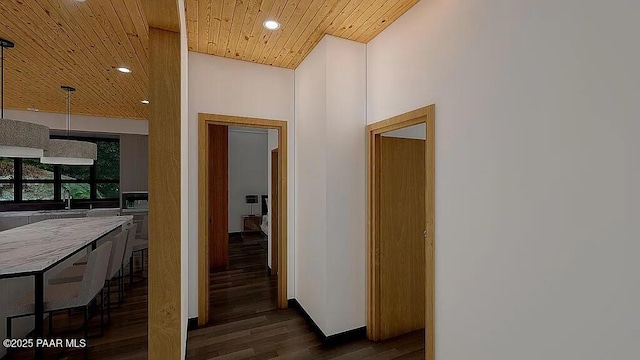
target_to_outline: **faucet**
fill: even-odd
[[[63,200],[65,203],[65,208],[66,210],[70,210],[71,208],[71,201],[72,197],[69,190],[65,188],[64,190],[63,188]]]

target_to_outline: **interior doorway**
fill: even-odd
[[[435,106],[431,105],[372,125],[367,126],[368,235],[367,258],[367,337],[375,341],[384,340],[424,328],[425,332],[425,359],[434,360],[434,273],[435,151]]]
[[[242,312],[242,304],[234,304],[227,299],[235,296],[237,301],[242,301],[237,294],[219,294],[212,288],[210,294],[210,285],[214,285],[218,282],[228,282],[237,281],[239,276],[247,279],[257,276],[262,265],[262,277],[267,276],[267,259],[270,264],[270,272],[276,283],[275,291],[277,308],[287,308],[287,273],[286,269],[287,219],[286,213],[287,203],[287,123],[283,121],[237,117],[209,114],[199,114],[199,214],[198,271],[199,325],[209,324],[214,317],[211,312],[211,305],[218,301],[231,306],[230,316],[234,316],[235,308]],[[268,176],[274,183],[268,188],[277,190],[275,195],[268,196],[263,194],[242,194],[244,205],[250,206],[250,211],[237,216],[230,216],[229,187],[237,185],[235,180],[229,185],[229,160],[232,166],[242,165],[238,159],[229,159],[229,127],[254,129],[254,133],[268,129],[277,130],[277,155],[274,164],[264,167],[277,172]],[[265,213],[269,203],[277,212],[275,219],[270,219]],[[255,300],[249,292],[241,294],[248,304]],[[274,157],[273,152],[265,151],[264,156],[273,162]],[[254,204],[261,208],[260,215],[254,214]],[[264,287],[271,287],[273,283],[269,280],[264,282]],[[265,234],[271,234],[269,246]],[[258,311],[246,307],[245,311]],[[225,288],[225,284],[219,284],[220,288]],[[268,250],[275,252],[267,255]],[[264,289],[258,289],[264,293]]]

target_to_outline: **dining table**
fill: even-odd
[[[71,257],[88,248],[95,249],[98,241],[118,232],[127,224],[132,223],[133,216],[110,216],[106,217],[89,217],[56,219],[46,220],[6,230],[0,232],[0,279],[34,276],[34,296],[35,314],[33,338],[35,343],[37,339],[43,339],[44,305],[45,292],[44,277],[45,273]],[[42,359],[44,349],[34,346],[35,359]]]

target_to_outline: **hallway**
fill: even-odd
[[[247,235],[243,238],[237,235],[231,235],[229,242],[229,270],[211,273],[210,287],[212,326],[201,328],[189,332],[187,347],[187,358],[194,360],[217,359],[413,359],[424,359],[424,333],[420,331],[386,342],[375,343],[364,340],[330,348],[324,346],[296,309],[276,310],[276,276],[267,276],[266,264],[267,252],[266,239],[259,235]]]

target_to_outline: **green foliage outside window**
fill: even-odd
[[[82,139],[86,141],[92,141],[97,144],[98,158],[94,165],[96,172],[92,175],[92,166],[58,166],[43,164],[37,159],[24,159],[0,158],[0,201],[15,201],[15,191],[19,191],[23,201],[55,200],[55,186],[59,186],[60,198],[64,198],[64,194],[67,190],[73,199],[91,199],[92,185],[95,186],[95,200],[110,199],[115,199],[119,198],[120,153],[119,142],[96,139]],[[22,164],[22,179],[15,179],[15,164]],[[59,179],[55,179],[56,171],[59,171]],[[16,183],[20,185],[19,189],[14,188]]]

